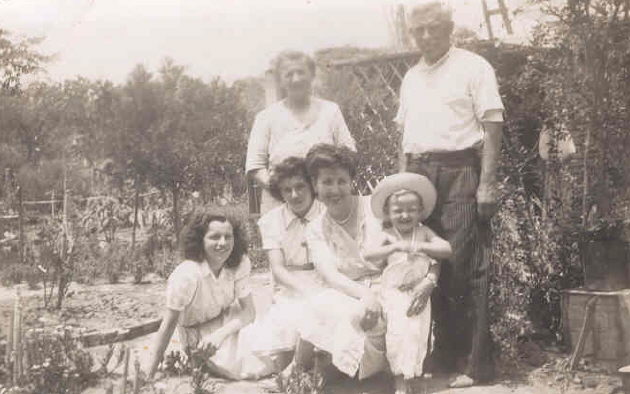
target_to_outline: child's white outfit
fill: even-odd
[[[407,311],[414,297],[413,288],[402,292],[399,287],[406,284],[413,283],[417,284],[425,278],[431,266],[438,262],[422,253],[393,252],[387,259],[387,265],[383,272],[381,280],[381,303],[387,324],[386,339],[386,355],[393,375],[402,375],[405,379],[409,379],[421,376],[431,333],[431,312],[430,301],[427,302],[426,307],[416,315],[408,317]],[[429,234],[426,227],[420,224],[414,231],[412,242],[427,242]],[[401,239],[400,234],[395,230],[383,230],[383,237]]]

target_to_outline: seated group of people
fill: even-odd
[[[313,348],[328,353],[333,367],[347,375],[363,379],[389,368],[395,376],[397,391],[408,392],[408,380],[421,376],[430,336],[431,316],[429,298],[438,281],[439,260],[450,256],[451,246],[421,222],[431,214],[436,201],[436,190],[427,178],[419,174],[401,173],[384,178],[371,196],[362,197],[351,194],[356,167],[355,153],[345,146],[318,144],[309,150],[305,159],[290,157],[279,163],[271,174],[270,193],[284,202],[266,213],[259,221],[263,247],[267,251],[274,280],[274,301],[268,312],[256,319],[249,277],[251,266],[246,255],[241,223],[229,215],[196,213],[182,234],[184,260],[168,279],[165,317],[156,338],[155,356],[149,373],[152,377],[176,326],[184,349],[211,348],[213,354],[209,363],[218,375],[234,379],[250,379],[278,373],[281,386],[296,363],[308,366],[312,360]]]

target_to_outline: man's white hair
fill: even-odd
[[[412,0],[405,3],[406,13],[408,16],[408,18],[413,18],[414,13],[426,11],[433,9],[433,11],[439,10],[439,13],[443,15],[447,19],[452,21],[453,8],[452,5],[453,1],[449,0]]]

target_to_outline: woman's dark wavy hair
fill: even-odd
[[[305,160],[297,157],[290,157],[285,159],[273,168],[269,181],[269,193],[275,198],[280,201],[284,201],[280,188],[280,184],[283,180],[295,177],[300,177],[304,179],[308,185],[312,193],[315,194],[307,171]]]
[[[231,253],[225,262],[225,266],[232,268],[237,267],[240,263],[244,254],[247,252],[248,243],[241,221],[233,215],[211,212],[200,211],[192,214],[190,219],[182,231],[180,238],[181,249],[185,259],[201,262],[205,260],[205,252],[203,244],[203,239],[211,222],[216,221],[224,223],[229,222],[233,229],[234,245]]]
[[[339,168],[346,169],[349,173],[351,178],[354,179],[356,172],[357,160],[356,153],[345,146],[338,146],[330,144],[317,144],[310,149],[306,156],[306,165],[308,174],[313,182],[316,182],[320,170],[326,168]]]

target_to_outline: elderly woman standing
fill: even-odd
[[[369,198],[355,196],[351,193],[355,167],[354,153],[345,147],[322,144],[316,146],[309,151],[306,158],[307,166],[317,196],[326,207],[326,212],[308,225],[306,233],[307,244],[317,271],[322,277],[328,288],[310,299],[299,328],[301,340],[331,354],[333,366],[350,377],[366,378],[386,368],[387,363],[385,355],[385,325],[382,319],[377,289],[380,278],[382,267],[367,261],[363,256],[363,246],[370,242],[370,234],[375,234],[380,225],[370,210]]]
[[[270,196],[269,189],[270,170],[285,158],[293,156],[303,158],[311,147],[320,143],[346,146],[355,151],[355,144],[337,104],[312,96],[312,87],[316,68],[313,59],[301,52],[293,51],[286,51],[279,54],[274,63],[274,72],[278,85],[286,97],[257,114],[250,135],[246,163],[246,170],[263,188],[261,210],[262,214],[282,203]]]

